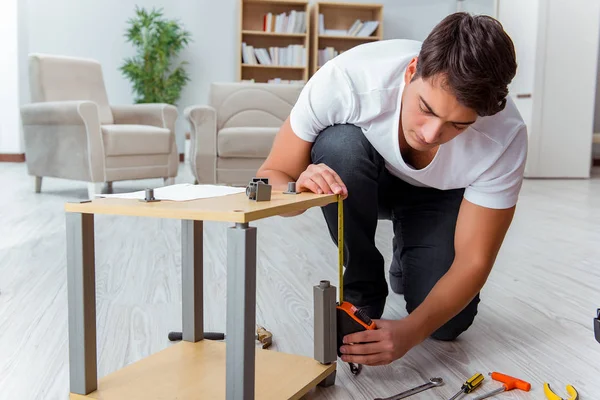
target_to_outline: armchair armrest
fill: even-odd
[[[217,113],[215,108],[205,105],[189,106],[184,111],[185,116],[189,123],[191,128],[190,139],[190,161],[193,173],[199,183],[216,183],[217,134]]]
[[[27,104],[21,106],[21,114],[23,125],[85,125],[86,122],[93,123],[94,121],[94,113],[98,114],[98,109],[96,104],[90,101],[59,101],[55,102],[43,102]],[[95,120],[98,121],[98,116]]]
[[[104,182],[104,151],[99,119],[99,113],[97,104],[91,101],[60,101],[58,102],[42,102],[23,105],[20,109],[28,167],[30,174],[41,177],[50,176],[96,182]]]

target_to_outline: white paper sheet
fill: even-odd
[[[201,184],[197,185],[191,184],[178,184],[156,188],[154,190],[154,197],[158,200],[185,201],[214,197],[218,197],[233,194],[245,192],[245,188],[217,185],[209,185]],[[138,199],[143,200],[145,197],[145,191],[137,191],[137,192],[110,194],[97,194],[98,197],[132,199]]]

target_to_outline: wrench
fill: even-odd
[[[415,394],[426,390],[431,388],[440,386],[444,383],[442,378],[430,378],[429,382],[425,384],[403,392],[393,396],[385,398],[377,398],[373,400],[400,400]]]

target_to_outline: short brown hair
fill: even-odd
[[[424,79],[441,76],[443,85],[451,91],[464,106],[474,109],[481,116],[492,115],[504,109],[508,92],[508,86],[516,74],[517,67],[515,49],[512,41],[499,21],[491,17],[482,15],[472,16],[464,12],[458,12],[445,17],[430,33],[422,45],[418,59],[416,73],[413,79],[420,77]]]

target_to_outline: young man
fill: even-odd
[[[367,365],[382,365],[402,357],[408,350],[428,337],[443,340],[453,340],[471,325],[477,312],[480,291],[486,281],[512,219],[521,186],[527,151],[527,133],[523,120],[508,95],[508,86],[516,72],[515,52],[512,42],[498,21],[488,17],[456,13],[447,17],[437,25],[423,43],[407,40],[388,40],[357,46],[326,63],[307,83],[275,140],[270,155],[256,174],[269,178],[275,189],[286,189],[287,182],[296,180],[297,190],[342,194],[345,198],[345,300],[365,309],[378,326],[377,330],[348,335],[344,341],[342,360]],[[376,247],[374,239],[378,218],[393,221],[393,260],[388,274],[393,292],[404,294],[408,316],[399,320],[380,320],[388,293],[383,258]],[[322,207],[331,238],[337,243],[337,204]]]

